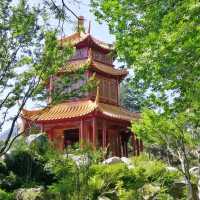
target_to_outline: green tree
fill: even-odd
[[[47,89],[47,85],[51,77],[57,73],[61,67],[65,65],[67,61],[73,52],[73,48],[70,47],[58,42],[57,36],[63,33],[63,25],[72,16],[78,18],[75,14],[64,1],[59,1],[57,5],[51,0],[41,1],[40,5],[33,6],[25,0],[19,0],[14,3],[9,0],[2,0],[0,3],[0,90],[1,94],[0,101],[0,135],[5,124],[10,128],[6,140],[0,147],[0,156],[4,154],[10,147],[13,142],[11,139],[18,119],[23,108],[29,100],[33,100],[40,101],[46,99],[50,96],[52,97],[51,102],[52,104],[58,101],[77,95],[81,92],[81,94],[92,87],[89,83],[87,87],[82,87],[78,89],[63,93],[61,89],[53,93]],[[75,71],[73,78],[70,76],[61,77],[62,81],[64,81],[65,87],[68,87],[82,77],[84,70]],[[58,26],[55,28],[51,27],[48,20],[50,17],[58,21]],[[17,106],[17,101],[20,104]],[[13,140],[19,136],[17,135]]]
[[[22,109],[28,100],[32,97],[39,97],[42,88],[45,88],[45,84],[51,74],[55,74],[57,71],[59,66],[66,62],[71,52],[70,48],[64,47],[60,49],[56,36],[56,31],[48,28],[47,22],[44,17],[46,13],[41,9],[34,7],[30,7],[25,0],[18,1],[16,5],[7,0],[3,0],[0,4],[0,45],[1,43],[0,52],[0,91],[1,89],[0,105],[1,121],[0,126],[1,130],[5,122],[11,121],[10,129],[8,136],[4,144],[0,149],[0,155],[6,150],[18,118]],[[15,106],[17,101],[21,101],[16,112],[15,111],[10,119],[8,115],[11,109]]]
[[[171,155],[177,160],[179,161],[180,165],[178,165],[178,170],[182,173],[189,188],[190,194],[196,200],[196,196],[194,186],[197,182],[192,181],[192,176],[190,172],[190,168],[192,167],[191,157],[194,161],[195,153],[191,153],[197,150],[196,147],[200,144],[199,136],[195,134],[193,128],[190,127],[190,125],[195,118],[188,112],[182,113],[178,113],[176,116],[172,117],[163,113],[161,114],[151,110],[145,110],[142,114],[140,121],[137,123],[132,125],[132,130],[135,131],[140,138],[143,138],[147,146],[152,146],[152,144],[156,144],[165,148],[165,151]],[[196,164],[198,158],[196,156]]]
[[[99,20],[104,20],[108,23],[111,33],[116,36],[116,46],[119,58],[132,68],[134,72],[133,81],[135,85],[134,88],[140,88],[143,93],[149,90],[151,91],[149,101],[153,101],[154,106],[161,106],[166,110],[184,111],[191,108],[198,109],[199,103],[199,77],[200,73],[199,68],[199,48],[198,44],[200,39],[199,32],[199,17],[198,12],[200,8],[198,2],[194,1],[179,1],[175,0],[169,1],[145,1],[116,0],[112,1],[102,0],[92,0],[93,10]],[[173,104],[169,105],[169,95],[173,100]]]
[[[134,112],[135,110],[136,112],[140,111],[140,110],[145,103],[145,95],[140,92],[140,88],[132,88],[132,82],[129,78],[122,82],[122,83],[120,87],[120,101],[121,105],[128,109],[129,110]]]
[[[200,83],[199,79],[200,75],[199,60],[200,53],[199,49],[200,35],[199,23],[200,19],[199,16],[200,6],[199,2],[192,0],[166,0],[154,1],[139,0],[116,0],[112,1],[102,0],[91,0],[94,12],[98,20],[102,20],[106,21],[111,31],[116,37],[116,46],[119,58],[132,68],[134,72],[132,79],[133,84],[132,89],[140,88],[141,93],[146,94],[148,102],[145,106],[150,106],[160,111],[160,114],[153,113],[140,122],[141,128],[137,129],[143,140],[148,140],[152,135],[152,142],[159,144],[164,143],[167,147],[169,140],[162,140],[168,133],[172,142],[169,148],[173,148],[173,152],[181,150],[183,152],[184,148],[188,149],[192,143],[195,150],[199,145],[199,140],[191,140],[192,136],[199,138],[200,105],[199,101],[200,97]],[[189,183],[191,199],[195,199],[194,191]],[[157,137],[153,132],[155,126],[160,133]],[[187,154],[184,159],[190,161]],[[147,137],[148,132],[153,133]],[[187,177],[191,175],[186,175],[186,179],[190,182]],[[147,129],[146,123],[149,125]],[[143,116],[146,116],[146,111]]]

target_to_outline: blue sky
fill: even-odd
[[[86,31],[90,20],[91,22],[91,34],[97,38],[106,42],[111,43],[114,41],[114,37],[109,34],[109,32],[108,28],[105,23],[101,24],[99,24],[96,22],[95,21],[95,17],[90,10],[90,0],[79,0],[81,3],[77,5],[78,4],[75,4],[73,0],[65,0],[65,1],[67,4],[73,11],[78,16],[84,16],[86,29]],[[64,27],[65,34],[67,35],[74,32],[73,31],[74,24],[67,23]],[[43,1],[41,0],[33,0],[35,1],[30,0],[31,3],[36,4],[40,3]],[[71,14],[72,20],[76,21],[75,16],[74,18]],[[51,21],[52,25],[55,25],[55,21]],[[53,0],[56,2],[61,2],[61,0]],[[18,0],[14,0],[16,1]]]

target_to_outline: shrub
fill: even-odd
[[[4,191],[1,189],[0,190],[0,200],[13,200],[13,195]]]

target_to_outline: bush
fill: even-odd
[[[0,200],[13,200],[13,195],[4,191],[0,189]]]
[[[95,151],[90,147],[88,145],[84,150],[76,149],[68,150],[68,155],[64,155],[54,149],[50,144],[45,147],[46,150],[40,148],[36,145],[27,146],[23,141],[19,142],[20,146],[19,148],[16,144],[9,155],[5,157],[5,162],[0,162],[1,176],[0,187],[6,191],[12,192],[20,187],[29,188],[37,188],[37,186],[45,186],[41,196],[49,200],[76,200],[80,199],[85,200],[95,200],[100,197],[104,198],[108,198],[112,200],[129,200],[149,198],[164,199],[176,199],[173,188],[175,181],[180,178],[180,174],[176,171],[168,171],[165,164],[163,162],[150,159],[145,155],[135,157],[131,160],[133,168],[128,168],[126,164],[120,163],[108,165],[102,164],[102,153]],[[85,162],[78,164],[70,158],[69,154],[78,156],[83,156],[87,158]],[[6,194],[9,198],[9,193],[3,192],[2,196]],[[183,197],[182,192],[179,197]]]

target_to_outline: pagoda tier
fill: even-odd
[[[139,113],[132,113],[121,107],[119,103],[119,85],[120,83],[128,73],[125,69],[116,69],[113,64],[116,54],[113,45],[105,43],[95,38],[88,32],[81,31],[63,38],[59,41],[60,43],[74,46],[75,52],[66,65],[62,66],[59,71],[51,80],[51,88],[49,85],[49,89],[54,87],[53,79],[57,79],[61,75],[71,75],[78,70],[87,66],[85,73],[86,80],[95,74],[96,79],[100,82],[96,92],[94,91],[81,98],[61,102],[56,105],[49,104],[49,106],[43,109],[35,110],[26,110],[24,109],[21,116],[23,121],[26,132],[28,135],[30,127],[35,127],[47,133],[48,137],[55,145],[59,149],[67,148],[68,146],[78,142],[81,144],[84,142],[92,144],[94,148],[106,148],[108,155],[128,156],[128,143],[132,143],[132,155],[138,155],[143,149],[142,141],[136,138],[134,134],[130,130],[131,123],[139,119]],[[82,23],[84,17],[80,17]],[[84,83],[80,79],[80,85]]]
[[[91,47],[100,51],[104,52],[106,54],[114,50],[114,46],[111,44],[106,43],[95,38],[89,33],[82,32],[78,32],[63,38],[59,41],[63,44],[68,44],[74,46],[78,49],[86,47]]]
[[[59,73],[74,73],[75,71],[80,69],[88,65],[88,70],[92,71],[93,72],[97,72],[103,75],[119,79],[120,80],[127,76],[128,72],[126,69],[121,69],[123,70],[117,69],[116,69],[105,64],[94,60],[91,58],[85,58],[87,59],[77,60],[72,60],[70,61],[64,66],[60,69]]]

